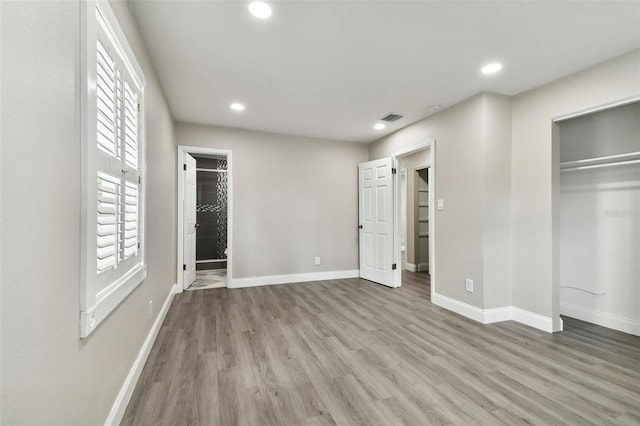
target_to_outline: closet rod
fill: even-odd
[[[640,151],[636,151],[638,152],[633,152],[622,154],[608,156],[598,157],[574,161],[560,162],[560,169],[569,168],[576,166],[592,165],[599,164],[612,163],[620,161],[640,159]]]
[[[636,164],[640,163],[640,159],[637,160],[623,161],[605,163],[589,165],[569,167],[561,168],[560,172],[564,172],[591,169],[618,166]]]
[[[214,172],[223,173],[227,173],[227,170],[219,169],[208,169],[196,168],[196,171],[207,172]]]

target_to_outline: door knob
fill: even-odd
[[[359,225],[358,228],[361,229],[363,228],[363,225]]]
[[[201,227],[200,226],[200,224],[199,223],[195,223],[194,227],[197,228]]]

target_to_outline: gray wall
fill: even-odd
[[[484,180],[483,155],[485,94],[480,94],[370,144],[370,159],[383,158],[400,149],[416,145],[431,139],[436,139],[436,147],[432,154],[435,159],[435,198],[444,198],[445,210],[435,212],[436,292],[474,306],[483,307],[483,278],[484,274],[483,259],[483,184]],[[475,288],[474,294],[464,291],[464,278],[474,278]]]
[[[79,340],[80,142],[78,135],[78,73],[76,55],[79,45],[79,1],[1,2],[2,122],[1,136],[2,144],[1,169],[2,192],[1,317],[2,347],[1,424],[41,424],[94,425],[103,423],[153,322],[147,319],[147,302],[153,299],[157,312],[175,281],[175,151],[171,118],[127,4],[118,2],[112,6],[146,75],[147,156],[148,160],[147,189],[148,202],[147,237],[148,278],[86,339]]]
[[[557,291],[558,272],[553,260],[557,247],[553,237],[553,217],[558,214],[553,208],[552,200],[558,197],[558,146],[552,143],[552,119],[556,117],[640,94],[640,49],[564,78],[513,98],[512,143],[512,178],[511,182],[512,208],[513,300],[514,306],[555,319],[555,328],[559,327]]]
[[[511,98],[506,96],[492,94],[485,96],[485,107],[484,120],[485,124],[484,157],[484,195],[483,199],[484,211],[483,215],[484,227],[483,253],[485,290],[484,295],[484,308],[488,309],[506,306],[510,306],[512,301],[511,234]]]
[[[368,158],[368,145],[323,140],[228,128],[182,123],[176,125],[176,143],[180,145],[233,150],[233,247],[233,279],[274,275],[358,269],[357,165]],[[321,265],[314,266],[315,255],[321,257]]]

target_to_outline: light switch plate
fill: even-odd
[[[438,199],[437,202],[437,210],[443,210],[444,208],[444,199]]]

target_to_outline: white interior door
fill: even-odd
[[[183,288],[186,289],[195,281],[196,275],[196,193],[196,161],[190,154],[185,154],[185,187],[183,203],[183,220],[184,250],[183,261],[184,265],[183,270]]]
[[[359,164],[359,217],[360,277],[372,281],[394,288],[394,269],[393,260],[394,246],[393,229],[394,225],[393,216],[393,181],[392,158],[385,158],[377,160]]]

